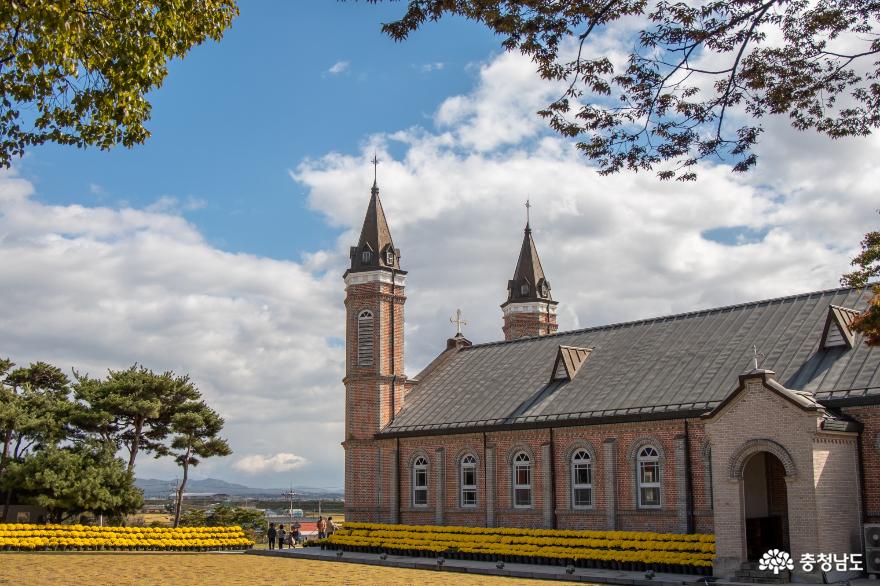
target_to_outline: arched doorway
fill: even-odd
[[[776,548],[790,551],[786,472],[785,466],[777,456],[767,451],[758,451],[749,456],[742,470],[743,486],[743,507],[745,522],[747,560],[758,561],[765,551]]]

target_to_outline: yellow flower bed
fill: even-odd
[[[322,543],[322,547],[368,551],[386,550],[414,555],[441,554],[468,559],[497,559],[551,563],[569,562],[598,567],[634,566],[630,569],[672,569],[692,572],[711,567],[715,552],[714,536],[703,534],[677,534],[642,532],[549,530],[529,529],[391,525],[350,522]]]
[[[75,525],[52,525],[0,524],[0,550],[138,550],[171,551],[236,550],[251,548],[254,543],[246,537],[240,527],[182,527],[178,528],[106,527]]]

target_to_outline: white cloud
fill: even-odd
[[[435,62],[433,63],[426,63],[421,65],[420,70],[424,73],[430,73],[435,71],[439,71],[444,69],[445,65],[443,62]]]
[[[258,453],[281,449],[315,463],[306,471],[323,485],[341,485],[338,468],[342,410],[342,351],[331,339],[341,335],[339,275],[325,275],[296,263],[220,251],[207,243],[197,229],[175,212],[43,204],[33,199],[33,185],[12,173],[0,173],[0,256],[4,285],[0,290],[0,328],[4,333],[3,353],[20,363],[44,359],[68,371],[72,367],[96,375],[137,362],[158,371],[170,370],[191,375],[209,402],[226,418],[225,434],[235,452]],[[142,457],[138,464],[138,475],[168,477],[176,472],[172,462]],[[227,461],[211,458],[198,467],[202,472],[229,473]],[[259,480],[265,485],[276,484],[270,475]]]
[[[330,67],[326,72],[332,75],[337,75],[345,72],[349,69],[350,63],[349,61],[338,61]]]
[[[292,175],[309,189],[310,206],[326,215],[331,224],[349,228],[340,239],[335,259],[343,261],[361,223],[370,170],[366,163],[374,148],[380,150],[380,187],[396,245],[402,249],[402,263],[409,272],[407,315],[407,370],[412,375],[442,348],[451,331],[447,316],[461,306],[470,323],[466,333],[474,342],[501,338],[501,303],[518,254],[524,220],[523,200],[532,197],[532,224],[544,267],[560,305],[562,329],[628,320],[836,286],[863,233],[875,222],[872,188],[880,178],[874,164],[880,150],[878,137],[843,142],[804,137],[780,121],[762,147],[761,165],[750,175],[734,175],[725,165],[702,165],[700,181],[688,184],[659,182],[653,172],[600,177],[572,144],[548,132],[534,114],[556,90],[536,76],[532,62],[509,52],[480,67],[478,85],[471,93],[447,98],[437,111],[435,129],[414,128],[370,137],[359,155],[332,154],[301,164]],[[725,244],[705,236],[708,230],[745,229],[755,237]]]
[[[254,455],[249,455],[238,460],[234,465],[235,468],[244,472],[251,474],[259,473],[269,470],[275,472],[285,472],[294,470],[302,467],[308,463],[307,459],[292,453],[278,453],[272,456]]]
[[[523,200],[530,196],[535,239],[560,309],[561,329],[627,320],[835,286],[864,233],[875,225],[878,138],[832,142],[792,131],[781,118],[764,135],[758,169],[746,176],[731,174],[725,166],[704,166],[697,184],[659,183],[652,173],[600,177],[571,144],[548,132],[534,113],[557,91],[536,77],[531,61],[507,52],[480,67],[475,90],[443,101],[432,128],[389,129],[388,133],[365,137],[360,154],[331,153],[299,163],[290,175],[308,189],[308,204],[341,232],[334,248],[311,251],[296,263],[215,249],[180,213],[186,207],[175,201],[144,209],[50,205],[36,201],[29,181],[9,172],[0,174],[0,255],[4,286],[0,288],[0,330],[4,335],[4,352],[20,362],[41,359],[97,374],[138,361],[154,369],[189,373],[226,420],[226,434],[239,460],[209,459],[199,467],[202,473],[231,479],[244,474],[252,485],[286,485],[292,465],[307,484],[342,485],[343,424],[343,275],[349,246],[356,242],[373,177],[369,159],[377,148],[383,202],[407,275],[406,370],[412,376],[442,349],[453,330],[447,318],[460,306],[469,322],[465,334],[476,343],[501,338],[501,303],[518,254],[524,220]],[[755,235],[736,246],[707,239],[706,231],[722,227]],[[138,475],[171,477],[174,464],[141,458]]]

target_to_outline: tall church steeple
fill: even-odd
[[[350,249],[350,266],[344,275],[346,319],[345,410],[345,502],[347,519],[368,522],[396,523],[397,508],[387,502],[377,508],[378,495],[388,492],[393,468],[391,452],[374,441],[375,434],[388,425],[402,408],[408,379],[404,371],[404,315],[406,272],[400,269],[400,252],[394,245],[379,195],[378,185],[375,179],[358,243]],[[365,477],[357,483],[354,478]]]
[[[508,298],[501,306],[504,316],[504,332],[506,341],[528,336],[538,336],[553,333],[558,329],[556,318],[556,306],[558,302],[552,299],[550,283],[545,276],[533,237],[528,219],[519,255],[513,277],[508,283]]]

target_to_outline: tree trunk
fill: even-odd
[[[3,450],[0,456],[0,477],[4,473],[9,457],[9,452],[13,433],[11,429],[5,432]]]
[[[2,516],[0,520],[5,523],[9,522],[8,517],[8,513],[11,505],[12,491],[11,489],[6,492],[3,509]]]
[[[143,419],[139,418],[135,424],[135,431],[131,446],[130,457],[128,464],[127,472],[132,473],[139,448],[140,439],[143,426]]]
[[[191,450],[187,449],[186,456],[182,465],[183,469],[183,475],[181,484],[178,488],[177,497],[173,527],[177,528],[179,524],[181,512],[182,500],[185,488],[188,478],[188,469]]]

